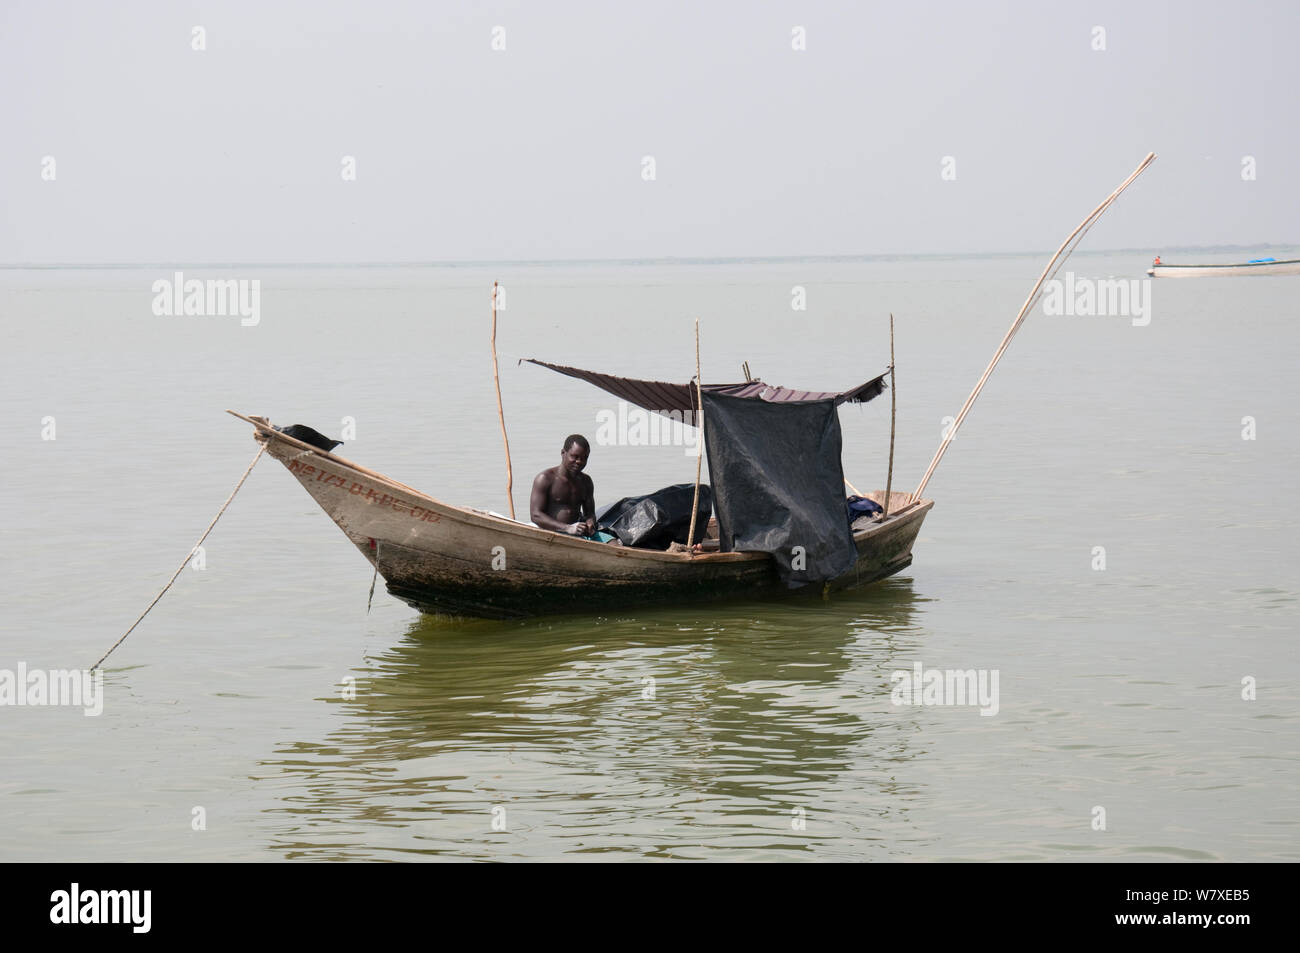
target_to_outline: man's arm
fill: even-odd
[[[581,514],[584,520],[583,524],[585,535],[591,536],[595,534],[597,526],[596,519],[596,510],[594,500],[594,484],[591,478],[583,474],[585,482],[585,497]]]

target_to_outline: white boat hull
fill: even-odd
[[[1167,264],[1153,265],[1147,272],[1148,276],[1166,278],[1193,277],[1223,277],[1253,275],[1300,275],[1300,260],[1227,264],[1181,265]]]

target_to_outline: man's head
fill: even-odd
[[[575,475],[581,472],[585,468],[590,451],[589,442],[581,435],[573,434],[566,437],[562,450],[561,466],[570,474]]]

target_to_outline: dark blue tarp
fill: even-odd
[[[835,400],[775,403],[703,392],[705,439],[722,551],[765,551],[774,557],[781,577],[791,588],[832,579],[853,569],[857,555],[847,520],[841,456],[842,440]]]

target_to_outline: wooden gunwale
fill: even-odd
[[[382,474],[274,429],[268,422],[229,410],[230,414],[252,425],[259,434],[327,460],[337,466],[382,483],[417,498],[443,517],[497,533],[504,533],[548,545],[573,548],[597,547],[602,554],[609,557],[651,563],[712,565],[710,564],[760,562],[771,559],[768,554],[759,552],[727,552],[707,553],[671,552],[616,546],[567,536],[479,511],[446,503]],[[884,529],[909,520],[920,506],[928,509],[932,501],[922,499],[911,501],[889,514],[887,518],[852,534],[856,546],[869,537]]]

